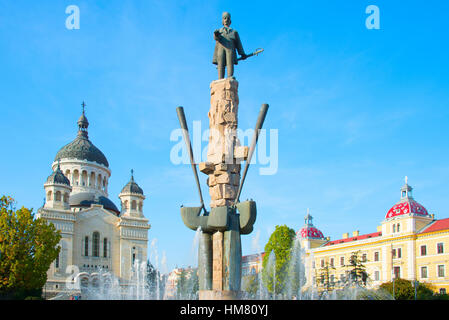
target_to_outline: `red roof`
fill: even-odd
[[[429,215],[426,209],[420,204],[414,200],[409,198],[405,201],[403,200],[393,206],[387,213],[385,219],[388,219],[396,216],[408,214],[413,214],[423,216]]]
[[[296,234],[302,238],[308,238],[323,239],[324,237],[324,236],[321,231],[316,228],[312,226],[305,226],[296,233]]]
[[[353,241],[363,240],[365,239],[377,237],[382,235],[382,232],[377,232],[373,233],[362,235],[357,236],[344,239],[337,240],[331,241],[325,244],[325,246],[333,245],[338,244],[345,243]]]
[[[431,224],[430,225],[430,226],[424,228],[420,233],[425,233],[442,230],[449,229],[449,218],[447,218],[445,219],[437,220]]]

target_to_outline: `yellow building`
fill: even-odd
[[[322,234],[312,223],[312,217],[308,214],[305,218],[305,226],[297,232],[307,256],[305,260],[308,286],[318,286],[324,274],[334,288],[338,288],[347,279],[349,270],[348,266],[351,255],[357,250],[368,275],[367,286],[373,288],[398,277],[409,280],[416,280],[432,284],[437,292],[444,293],[449,292],[449,218],[438,220],[412,197],[412,187],[408,186],[407,181],[401,189],[401,200],[389,210],[377,231],[369,234],[360,235],[358,231],[354,231],[351,235],[343,234],[342,239],[331,241]]]

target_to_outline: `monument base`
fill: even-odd
[[[199,293],[199,300],[239,300],[241,297],[241,293],[240,291],[220,290],[200,290]]]

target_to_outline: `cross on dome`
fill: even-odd
[[[88,138],[88,134],[87,129],[89,125],[89,123],[86,116],[85,115],[85,107],[86,105],[84,101],[83,101],[81,105],[83,110],[82,109],[82,114],[78,120],[79,133],[78,131],[79,136],[86,138]]]
[[[312,223],[313,218],[310,214],[310,210],[311,209],[307,208],[307,214],[304,219],[305,220],[305,224],[306,226],[310,226],[314,225]]]
[[[401,189],[401,199],[404,199],[413,198],[412,195],[412,190],[413,188],[409,185],[408,184],[408,178],[409,177],[405,176],[405,184]]]

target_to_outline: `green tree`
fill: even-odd
[[[24,207],[16,211],[14,207],[15,201],[10,197],[4,196],[0,198],[0,298],[7,299],[23,299],[29,295],[40,296],[44,285],[47,279],[47,272],[51,263],[54,261],[59,254],[60,250],[59,242],[61,238],[60,232],[56,230],[53,224],[48,224],[44,219],[34,219],[34,213],[30,210]]]
[[[242,278],[242,282],[244,290],[245,291],[253,298],[257,296],[259,289],[259,274],[250,274]]]
[[[396,300],[415,300],[415,288],[414,281],[399,278],[394,280],[394,296]],[[418,281],[416,290],[417,292],[417,300],[427,300],[437,298],[437,297],[434,293],[432,285],[425,283],[419,283]],[[387,282],[380,285],[380,288],[386,290],[393,296],[393,282]]]
[[[292,246],[296,236],[295,231],[285,225],[281,226],[276,226],[275,230],[271,235],[265,247],[265,251],[266,253],[263,259],[263,264],[262,278],[263,282],[270,293],[284,293],[284,289],[286,288],[286,280],[288,276],[288,269],[292,251]]]
[[[317,278],[317,284],[327,291],[331,291],[334,289],[335,285],[335,281],[331,279],[331,270],[335,270],[336,269],[332,266],[327,262],[326,262],[325,266],[320,269],[319,270],[319,274]]]
[[[348,274],[351,281],[358,285],[362,285],[366,286],[366,285],[368,278],[368,274],[367,274],[365,265],[363,263],[367,261],[368,260],[365,260],[360,257],[361,251],[359,250],[360,251],[352,252],[352,253],[347,266],[345,266],[349,268]]]
[[[151,263],[148,259],[147,261],[146,270],[146,284],[149,294],[154,296],[153,297],[156,299],[160,299],[161,297],[162,296],[157,297],[157,287],[159,284],[159,295],[161,292],[160,274],[159,272]]]

